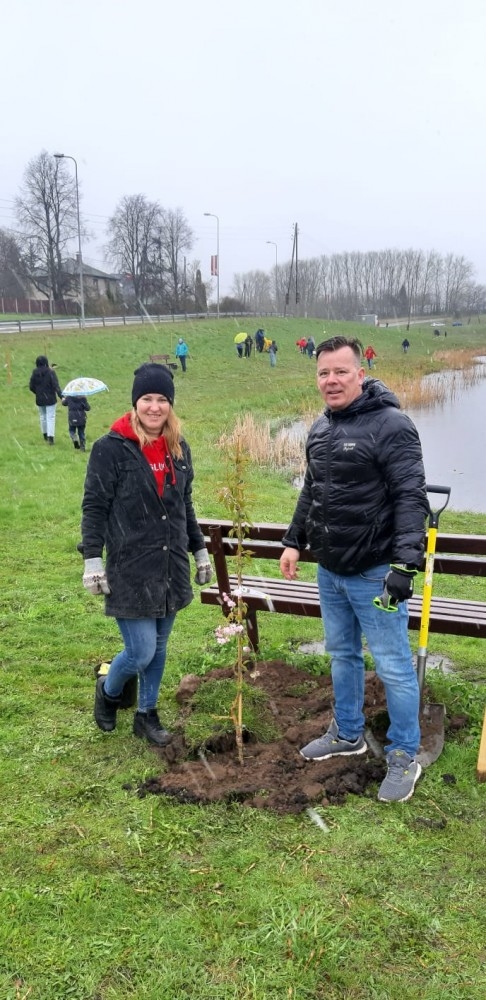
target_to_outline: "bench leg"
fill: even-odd
[[[486,781],[486,709],[485,711],[479,753],[477,767],[477,777],[479,781]]]
[[[248,639],[252,649],[256,652],[259,647],[259,639],[257,617],[257,612],[253,610],[248,610],[246,617],[246,624]]]

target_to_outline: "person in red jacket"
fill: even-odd
[[[177,613],[189,604],[193,597],[190,578],[189,552],[194,556],[196,567],[195,582],[201,585],[210,582],[211,566],[203,535],[198,524],[192,501],[193,469],[190,448],[181,434],[180,423],[173,409],[175,388],[171,371],[163,365],[145,364],[136,370],[132,391],[132,410],[114,422],[109,432],[94,443],[88,465],[82,507],[82,542],[78,547],[84,558],[83,586],[92,594],[105,594],[105,612],[116,619],[125,646],[113,659],[106,675],[97,678],[94,715],[98,727],[105,732],[115,729],[117,711],[126,683],[138,675],[139,700],[133,727],[134,734],[157,746],[165,746],[172,736],[161,723],[157,711],[157,700],[165,665],[167,644]],[[102,562],[103,549],[106,554],[106,570]]]
[[[367,361],[368,367],[369,369],[373,368],[373,360],[377,355],[374,349],[371,345],[368,345],[364,353],[364,356]]]

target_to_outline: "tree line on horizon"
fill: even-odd
[[[353,251],[300,260],[294,268],[290,261],[268,271],[255,270],[234,276],[232,295],[221,299],[221,311],[244,311],[348,319],[367,313],[389,316],[478,314],[486,310],[486,287],[474,281],[474,265],[464,257],[451,253],[444,255],[435,251],[387,249],[379,251]],[[200,261],[188,259],[196,238],[181,208],[169,209],[141,194],[122,196],[107,224],[105,253],[120,279],[118,301],[159,312],[205,312],[212,283],[202,281]],[[61,301],[76,293],[78,277],[75,269],[66,267],[69,251],[78,235],[77,194],[76,181],[64,158],[56,159],[44,150],[27,164],[15,206],[18,230],[0,229],[0,295],[9,295],[9,276],[25,287],[28,283],[54,300]],[[90,234],[81,216],[82,242],[89,242]]]
[[[486,287],[474,281],[475,268],[464,256],[412,249],[403,250],[390,248],[378,251],[356,251],[337,253],[299,261],[297,274],[290,261],[276,268],[269,274],[258,270],[235,275],[232,301],[234,308],[240,306],[252,311],[265,312],[277,306],[277,311],[293,315],[352,320],[363,314],[373,314],[383,317],[440,316],[480,315],[486,311]]]

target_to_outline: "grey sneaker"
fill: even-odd
[[[307,760],[322,761],[334,756],[341,756],[361,754],[367,752],[367,745],[362,735],[354,741],[349,741],[339,737],[337,722],[333,719],[327,732],[320,737],[306,745],[300,750],[300,754]]]
[[[380,787],[378,794],[378,800],[386,802],[403,802],[409,800],[413,795],[416,783],[422,772],[422,766],[403,750],[398,749],[387,754],[387,774]]]

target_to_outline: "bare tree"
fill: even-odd
[[[165,292],[170,310],[178,314],[184,305],[184,279],[183,258],[193,247],[194,235],[180,207],[174,210],[162,210],[160,226],[155,241],[160,251],[162,270],[164,277]]]
[[[77,235],[77,203],[75,182],[64,160],[56,160],[44,150],[30,161],[26,169],[20,193],[16,200],[16,212],[22,231],[23,258],[28,269],[30,279],[36,287],[47,293],[55,300],[61,300],[72,287],[73,277],[63,270],[63,258],[68,244]]]
[[[275,281],[274,274],[269,275],[265,272],[260,270],[250,271],[244,274],[235,274],[232,288],[235,298],[243,303],[245,309],[254,312],[271,312],[273,307],[273,302],[274,298],[273,291]]]
[[[0,296],[18,295],[19,290],[23,295],[27,295],[26,284],[28,280],[25,264],[22,258],[20,242],[15,235],[7,230],[0,229]]]
[[[153,283],[155,270],[157,263],[157,241],[162,221],[162,211],[158,202],[151,202],[142,194],[123,196],[108,223],[108,233],[110,237],[106,250],[109,257],[121,271],[129,275],[133,283],[134,293],[137,300],[144,304]]]

